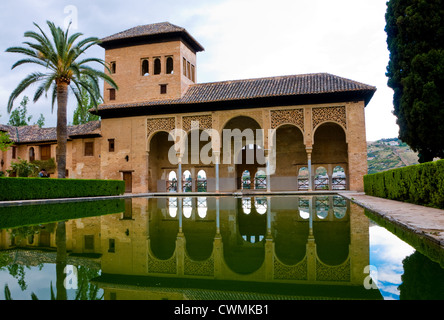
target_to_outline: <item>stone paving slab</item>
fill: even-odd
[[[444,250],[444,210],[417,205],[403,202],[385,199],[366,195],[363,193],[338,193],[342,196],[356,203],[382,217],[414,232],[428,238],[434,242],[439,244]]]

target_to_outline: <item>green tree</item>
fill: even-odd
[[[14,143],[14,142],[10,140],[10,137],[8,133],[0,131],[0,150],[4,152],[5,151],[9,149]]]
[[[90,95],[87,90],[81,88],[80,92],[80,96],[82,100],[82,103],[78,103],[73,115],[73,125],[77,125],[84,124],[91,121],[95,121],[100,119],[100,117],[89,112],[89,110],[95,108],[96,106],[93,99]],[[101,102],[102,100],[100,95],[95,97],[96,101]],[[89,80],[85,77],[84,82]]]
[[[17,126],[27,126],[29,123],[32,117],[27,115],[28,111],[27,110],[27,105],[29,100],[30,99],[26,96],[25,95],[20,103],[20,106],[13,110],[10,114],[8,125]]]
[[[45,93],[51,92],[52,102],[52,109],[57,101],[57,152],[56,157],[58,174],[58,178],[65,178],[66,170],[67,120],[68,89],[73,92],[78,103],[82,103],[80,92],[81,88],[87,91],[96,106],[98,103],[95,97],[100,95],[99,79],[103,79],[113,87],[117,89],[117,85],[111,77],[105,73],[92,68],[88,64],[94,62],[103,65],[109,72],[109,68],[102,59],[92,57],[81,59],[87,49],[99,43],[99,39],[95,37],[90,37],[80,40],[82,33],[75,33],[69,36],[69,26],[65,32],[60,27],[56,27],[52,22],[46,21],[51,33],[51,40],[38,24],[34,24],[39,32],[30,31],[24,32],[24,37],[35,41],[25,41],[23,47],[10,47],[5,52],[18,53],[27,56],[13,64],[12,69],[24,64],[30,63],[43,68],[45,72],[36,71],[28,75],[11,93],[8,103],[8,112],[10,112],[15,99],[32,84],[39,84],[32,101],[36,102]],[[82,81],[82,75],[86,77],[89,81]]]
[[[39,119],[38,119],[36,124],[41,128],[44,126],[45,118],[42,113],[41,115],[40,113],[40,115]]]
[[[419,154],[419,162],[432,161],[434,157],[444,157],[444,0],[391,0],[387,2],[386,23],[387,42],[390,53],[390,58],[387,69],[388,86],[394,90],[393,102],[395,115],[399,126],[399,138]]]

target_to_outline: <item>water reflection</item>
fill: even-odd
[[[362,208],[337,196],[307,197],[262,197],[243,198],[223,197],[172,197],[127,199],[120,204],[118,213],[72,220],[64,220],[47,225],[8,228],[0,231],[0,284],[2,284],[2,271],[15,263],[14,252],[29,252],[30,248],[58,249],[54,262],[57,267],[55,279],[57,298],[70,299],[70,291],[63,287],[64,269],[73,257],[97,266],[90,267],[90,284],[100,290],[96,296],[106,299],[272,299],[316,298],[381,299],[380,290],[368,290],[363,287],[368,275],[364,271],[366,266],[370,265],[369,222]],[[39,253],[35,250],[28,263],[37,259]]]

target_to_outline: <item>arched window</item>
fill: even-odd
[[[175,171],[170,171],[168,176],[167,187],[167,191],[170,192],[176,192],[177,190],[177,176]]]
[[[255,175],[255,182],[254,180],[255,185],[255,189],[266,189],[267,187],[267,179],[265,171],[261,170],[259,170]]]
[[[155,58],[154,63],[154,74],[157,75],[161,73],[161,62],[159,58]]]
[[[242,174],[242,178],[241,176],[242,182],[242,189],[251,189],[251,181],[250,172],[247,170],[245,170]]]
[[[332,189],[335,190],[346,190],[347,187],[346,180],[345,170],[340,166],[336,166],[333,171],[332,178]]]
[[[301,190],[308,190],[309,188],[309,172],[307,167],[303,167],[299,169],[298,176],[298,189]]]
[[[204,170],[200,170],[198,173],[197,178],[197,192],[206,192],[207,190],[207,182],[206,173]]]
[[[319,167],[316,169],[315,178],[315,190],[328,190],[329,188],[329,180],[327,170],[323,167]]]
[[[148,76],[149,74],[149,63],[148,59],[143,59],[142,62],[142,67],[141,65],[142,70],[141,72],[142,76]]]
[[[192,192],[192,180],[191,173],[189,170],[185,170],[183,174],[183,178],[182,182],[183,192]]]
[[[173,58],[171,57],[167,57],[166,62],[166,73],[169,74],[173,74],[174,70],[173,65]]]
[[[316,197],[315,199],[316,213],[317,217],[321,219],[325,219],[328,215],[329,211],[329,199],[326,195],[325,197]]]

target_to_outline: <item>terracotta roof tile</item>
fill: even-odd
[[[9,133],[11,140],[17,143],[25,143],[42,142],[57,141],[56,127],[48,128],[40,128],[36,125],[28,126],[24,126],[18,127],[6,125],[0,125],[0,131],[2,128]],[[68,138],[74,138],[80,136],[93,136],[100,135],[100,131],[101,125],[100,121],[92,121],[85,124],[73,126],[68,126]]]
[[[118,43],[128,41],[133,41],[137,39],[148,39],[154,37],[166,37],[169,35],[177,34],[181,34],[184,38],[190,42],[196,51],[203,51],[204,49],[186,30],[186,29],[175,25],[168,22],[157,23],[137,26],[110,36],[105,37],[101,39],[101,45],[106,46],[112,43]]]
[[[146,107],[158,105],[189,104],[193,104],[211,102],[218,102],[234,100],[243,100],[273,97],[288,97],[302,95],[315,95],[332,93],[355,92],[363,91],[370,92],[376,91],[375,87],[351,80],[326,73],[317,73],[315,74],[294,75],[252,79],[206,83],[191,85],[182,98],[178,99],[145,101],[133,103],[100,105],[99,110]]]

